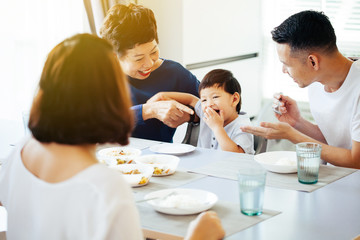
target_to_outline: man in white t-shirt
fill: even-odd
[[[274,97],[279,104],[278,113],[274,113],[280,122],[276,123],[262,122],[259,127],[240,127],[244,131],[270,139],[287,139],[294,143],[305,142],[314,142],[321,143],[322,147],[321,158],[331,164],[344,167],[360,168],[360,61],[355,62],[345,57],[338,51],[335,32],[327,16],[320,12],[312,11],[304,11],[291,16],[272,31],[272,37],[276,44],[278,56],[283,65],[282,71],[287,74],[302,88],[309,86],[309,100],[311,112],[317,124],[313,124],[301,117],[299,110],[295,101],[289,97],[281,94]]]

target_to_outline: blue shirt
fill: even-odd
[[[149,77],[143,80],[136,79],[128,76],[131,91],[131,95],[136,122],[132,135],[134,137],[160,141],[171,142],[176,129],[169,127],[157,119],[149,119],[144,121],[142,117],[142,104],[146,103],[146,101],[158,92],[167,91],[172,91],[189,93],[198,96],[198,90],[199,82],[196,77],[179,63],[169,60],[164,59],[161,66],[152,72]]]

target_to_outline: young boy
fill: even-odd
[[[239,115],[241,107],[241,88],[239,82],[235,79],[230,71],[220,69],[216,69],[209,72],[200,83],[199,88],[200,99],[193,95],[185,93],[173,92],[161,92],[152,97],[149,101],[169,100],[173,99],[185,105],[193,107],[195,111],[195,122],[200,120],[200,131],[197,146],[206,148],[219,149],[226,151],[254,154],[253,141],[253,135],[241,131],[240,126],[251,124],[249,118],[241,114]]]

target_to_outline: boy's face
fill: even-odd
[[[232,121],[234,117],[238,115],[236,108],[237,104],[239,103],[240,97],[238,93],[231,94],[227,92],[221,87],[209,87],[201,90],[200,93],[201,107],[203,112],[205,112],[206,108],[211,108],[217,112],[219,115],[221,110],[224,117],[224,124],[227,125],[228,121]]]

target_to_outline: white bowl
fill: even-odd
[[[148,165],[153,167],[154,169],[153,176],[165,176],[173,174],[175,172],[180,160],[178,157],[172,155],[160,154],[152,154],[148,155],[145,155],[135,158],[135,162],[138,164]]]
[[[254,156],[255,161],[256,161],[269,171],[279,173],[296,173],[297,171],[297,159],[296,152],[292,151],[273,151],[269,152],[265,152]]]
[[[120,164],[122,165],[111,166],[110,168],[119,172],[123,174],[124,179],[133,187],[137,187],[147,185],[151,177],[153,172],[153,168],[149,166],[137,164]]]
[[[113,147],[109,148],[106,148],[102,149],[97,152],[97,157],[101,162],[105,162],[107,165],[111,166],[115,166],[121,164],[128,164],[133,162],[134,158],[140,155],[141,155],[141,150],[129,147]]]

